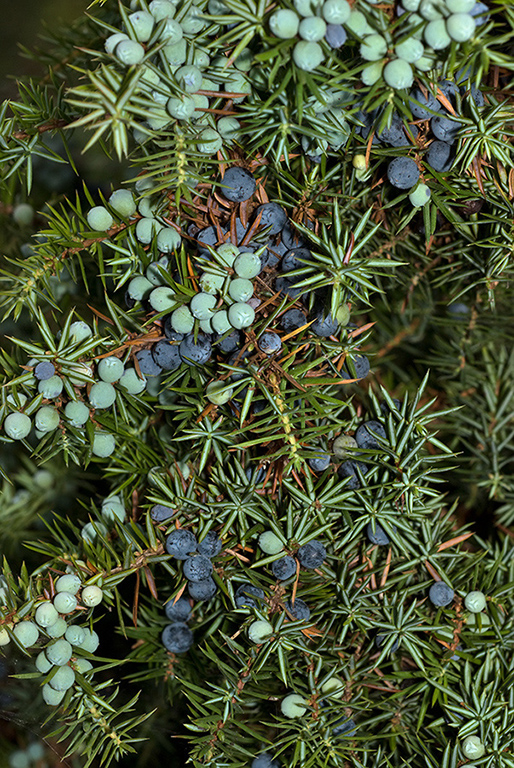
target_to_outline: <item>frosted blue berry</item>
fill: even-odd
[[[257,342],[260,350],[267,355],[272,355],[278,353],[282,347],[282,342],[280,336],[276,333],[272,331],[265,331],[259,338]]]
[[[187,334],[180,343],[179,347],[179,351],[182,361],[191,366],[200,365],[207,363],[211,356],[212,348],[209,337],[204,333],[199,333],[195,342],[194,334]]]
[[[388,635],[383,633],[378,633],[375,638],[375,643],[378,648],[382,647],[383,645],[387,643],[388,639]],[[395,640],[390,648],[390,652],[393,653],[399,648],[399,640]]]
[[[209,558],[200,554],[194,554],[186,558],[183,568],[184,576],[190,581],[202,581],[211,576],[213,568],[212,564]]]
[[[8,437],[15,440],[21,440],[28,436],[30,432],[32,424],[30,417],[22,413],[17,412],[8,414],[4,422],[4,430]]]
[[[104,432],[95,432],[92,444],[92,454],[101,458],[107,458],[114,452],[116,445],[114,436]]]
[[[318,472],[322,472],[326,470],[330,465],[331,458],[329,454],[322,454],[322,455],[308,459],[308,463],[313,471]]]
[[[437,581],[431,585],[429,592],[429,599],[435,607],[443,607],[448,605],[454,600],[454,590],[442,581]]]
[[[228,168],[223,177],[221,191],[224,197],[233,202],[242,202],[247,200],[254,194],[256,187],[256,182],[254,176],[248,171],[240,167],[233,166]]]
[[[316,335],[326,338],[335,334],[338,330],[339,324],[335,318],[330,314],[326,314],[321,310],[320,310],[310,328]]]
[[[379,524],[375,522],[374,525],[370,522],[367,526],[366,531],[367,536],[370,542],[375,545],[380,546],[384,546],[389,544],[390,540],[388,536],[384,530]]]
[[[294,11],[287,9],[281,9],[274,12],[269,19],[270,30],[273,35],[282,39],[289,39],[293,38],[297,35],[300,21],[297,15]]]
[[[376,450],[381,448],[380,444],[374,435],[378,434],[382,439],[387,439],[386,431],[383,425],[379,421],[371,420],[360,425],[357,430],[355,436],[355,441],[359,447],[365,450]]]
[[[407,157],[395,157],[389,164],[387,170],[388,179],[392,185],[400,189],[409,189],[417,183],[419,179],[419,170],[414,159]]]
[[[198,545],[197,549],[200,554],[206,556],[204,557],[212,558],[216,556],[221,552],[222,546],[222,542],[217,533],[213,530],[209,530],[206,535]]]
[[[347,40],[347,33],[345,27],[341,25],[332,24],[328,23],[325,34],[325,40],[332,49],[338,49],[342,47]]]
[[[200,581],[188,581],[188,595],[195,600],[208,600],[213,597],[217,590],[216,582],[211,577]]]
[[[192,645],[194,640],[192,630],[183,622],[173,622],[166,626],[162,633],[161,638],[163,644],[168,651],[174,653],[186,653]]]
[[[295,309],[291,309],[284,313],[280,318],[280,325],[286,333],[290,332],[306,325],[307,321],[306,315],[301,310]]]
[[[144,349],[138,351],[135,356],[137,360],[140,372],[142,374],[147,377],[159,376],[162,371],[161,367],[155,362],[151,349]]]
[[[247,583],[244,583],[239,585],[235,594],[235,599],[236,607],[239,608],[247,607],[248,608],[257,606],[256,598],[260,601],[264,600],[265,595],[263,589]]]
[[[152,352],[155,362],[164,370],[172,371],[178,369],[182,362],[179,351],[179,346],[167,340],[161,340],[153,347]]]
[[[36,379],[40,381],[48,380],[54,376],[55,372],[55,367],[53,363],[49,361],[40,361],[35,367],[33,373]]]
[[[425,120],[431,117],[434,112],[439,112],[441,108],[441,104],[433,94],[429,91],[425,95],[420,88],[416,88],[410,93],[409,106],[414,117]]]
[[[72,426],[79,427],[84,425],[88,420],[90,415],[89,408],[84,403],[77,401],[71,401],[65,405],[64,413],[65,417],[69,420]]]
[[[97,231],[105,231],[112,227],[114,220],[109,211],[104,206],[98,206],[91,208],[87,215],[87,221],[92,230]]]
[[[195,535],[190,531],[186,529],[178,529],[171,532],[167,538],[165,544],[166,551],[175,558],[181,560],[186,560],[189,556],[191,554],[197,551],[197,541]]]
[[[271,564],[271,569],[275,577],[279,580],[284,581],[296,574],[296,562],[292,556],[285,556],[275,561]]]
[[[175,602],[173,598],[167,601],[164,607],[165,609],[166,616],[170,621],[179,622],[186,622],[190,617],[192,611],[189,599],[184,596],[182,596]]]
[[[150,516],[154,523],[161,523],[169,520],[174,514],[175,510],[169,506],[160,504],[155,504],[150,511]]]
[[[437,139],[450,143],[454,141],[457,133],[462,126],[461,122],[452,119],[444,115],[435,115],[430,122],[431,129]]]
[[[342,736],[355,730],[357,726],[353,719],[349,718],[345,715],[335,722],[340,724],[337,724],[333,727],[331,732],[333,736]]]
[[[440,141],[433,141],[430,145],[424,159],[429,166],[434,170],[440,172],[445,172],[450,170],[452,166],[454,158],[454,154],[452,151],[451,145],[446,142]]]
[[[321,567],[326,557],[326,550],[323,544],[317,540],[313,540],[299,548],[297,555],[302,566],[307,569],[316,569]]]
[[[310,609],[306,603],[299,598],[295,598],[294,604],[290,599],[284,604],[288,612],[292,615],[294,620],[304,620],[308,621],[310,618]]]

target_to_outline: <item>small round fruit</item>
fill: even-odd
[[[171,324],[174,330],[178,333],[186,334],[192,332],[194,325],[194,318],[188,306],[183,304],[182,306],[173,311],[171,315]]]
[[[45,649],[45,654],[49,662],[57,666],[62,666],[68,663],[73,652],[72,645],[65,639],[57,639]]]
[[[429,592],[429,599],[435,607],[444,607],[450,604],[453,600],[455,595],[454,590],[442,581],[437,581],[431,585]]]
[[[164,226],[154,218],[148,217],[143,217],[137,222],[135,230],[136,238],[142,243],[146,245],[151,243],[155,235],[157,235]]]
[[[409,63],[413,63],[419,60],[424,55],[424,47],[420,40],[413,37],[411,37],[395,46],[395,53],[397,57]]]
[[[137,275],[130,280],[127,289],[128,295],[135,301],[140,301],[148,297],[153,289],[153,284],[145,277],[141,275]]]
[[[315,569],[320,568],[326,558],[326,550],[323,544],[317,540],[312,540],[299,548],[297,555],[302,566],[307,569]]]
[[[71,613],[76,609],[77,605],[77,599],[75,595],[69,592],[63,591],[59,592],[54,596],[53,601],[54,606],[59,614],[67,614]]]
[[[95,206],[87,213],[87,221],[92,230],[97,231],[105,231],[112,227],[114,220],[109,211],[103,206]]]
[[[260,274],[262,270],[261,259],[256,253],[250,252],[243,252],[238,255],[234,262],[234,269],[238,277],[248,280],[253,278]]]
[[[232,329],[232,325],[229,319],[227,310],[220,310],[214,314],[211,320],[211,326],[215,332],[221,335],[227,332]]]
[[[55,399],[62,393],[64,385],[63,381],[57,374],[48,379],[38,382],[38,392],[46,399]]]
[[[79,427],[84,425],[88,420],[90,415],[89,408],[84,403],[77,401],[71,401],[65,405],[64,413],[65,417],[69,420],[72,426]]]
[[[227,386],[227,383],[223,381],[212,381],[207,385],[206,392],[207,399],[212,403],[216,405],[221,405],[227,403],[232,397],[233,393],[233,389]]]
[[[322,9],[322,15],[327,24],[334,25],[341,25],[348,21],[351,11],[351,7],[347,0],[325,0]]]
[[[163,644],[168,651],[174,653],[186,653],[192,645],[194,640],[192,630],[183,622],[173,622],[166,626],[162,633],[161,638]]]
[[[312,16],[303,18],[299,25],[299,34],[302,39],[309,42],[318,42],[323,39],[326,31],[326,23],[323,18],[316,16]]]
[[[123,504],[115,499],[110,500],[108,499],[102,503],[101,512],[103,518],[112,524],[116,521],[124,522],[126,515],[126,511]]]
[[[376,61],[371,64],[365,67],[361,72],[361,76],[362,82],[366,85],[370,86],[379,81],[382,77],[384,65],[383,61]]]
[[[414,207],[422,207],[430,200],[431,196],[431,190],[426,184],[421,183],[417,185],[414,191],[409,194],[409,199],[411,203]]]
[[[273,759],[272,755],[268,752],[265,751],[253,759],[250,768],[281,768],[278,760]]]
[[[287,9],[281,9],[276,11],[270,16],[269,23],[272,34],[282,39],[290,39],[295,37],[298,32],[300,21],[297,15],[294,11]]]
[[[45,433],[53,431],[59,426],[59,411],[51,406],[44,406],[38,410],[35,415],[35,426],[38,431]]]
[[[87,607],[94,607],[98,605],[102,602],[103,598],[103,593],[102,589],[95,585],[90,585],[83,588],[81,595],[81,600],[83,604]]]
[[[383,36],[375,33],[365,37],[363,42],[360,46],[360,54],[365,60],[372,61],[376,61],[383,58],[387,51],[387,42]]]
[[[65,695],[65,691],[57,691],[47,683],[45,683],[42,688],[42,693],[45,703],[51,706],[58,706],[61,702]]]
[[[478,613],[484,610],[487,604],[485,596],[483,592],[479,591],[471,591],[466,595],[464,599],[464,603],[466,608],[473,613]]]
[[[279,335],[272,331],[267,331],[259,337],[257,344],[259,348],[264,354],[271,355],[275,354],[281,350],[282,346],[282,341]]]
[[[105,51],[109,54],[113,54],[115,49],[119,42],[123,40],[129,40],[128,35],[122,32],[118,32],[111,35],[105,39],[104,46]]]
[[[181,88],[187,93],[195,93],[200,89],[202,81],[202,73],[198,67],[190,64],[181,66],[174,74],[177,81]]]
[[[0,627],[0,647],[6,646],[6,645],[10,643],[10,637],[7,631],[4,627]]]
[[[43,381],[48,380],[54,376],[55,372],[55,365],[50,361],[46,360],[38,363],[35,367],[33,373],[36,379]]]
[[[109,205],[121,216],[124,218],[128,218],[136,212],[137,208],[132,191],[125,189],[119,189],[114,191],[113,191],[108,200]]]
[[[114,436],[104,432],[95,432],[92,445],[92,454],[100,458],[107,458],[114,452],[116,445]]]
[[[72,341],[80,343],[80,342],[84,341],[92,336],[93,332],[89,325],[83,321],[74,321],[70,326],[70,336]]]
[[[399,189],[409,189],[415,185],[419,179],[419,170],[415,161],[411,158],[402,156],[394,158],[389,164],[387,170],[388,179],[392,185]]]
[[[213,315],[217,300],[212,294],[211,294],[201,292],[194,295],[191,300],[189,305],[191,313],[194,317],[200,320],[210,319]]]
[[[95,631],[88,628],[84,628],[85,636],[84,640],[81,642],[79,647],[87,652],[92,654],[95,653],[99,645],[99,636]]]
[[[209,558],[213,558],[221,552],[222,548],[222,542],[218,534],[213,530],[209,530],[206,535],[198,545],[198,552],[203,555]]]
[[[220,117],[216,125],[216,128],[219,134],[227,141],[232,141],[239,135],[241,124],[235,117],[230,116]]]
[[[204,128],[199,135],[197,145],[197,150],[202,153],[211,155],[215,155],[223,146],[223,140],[217,131],[211,128]]]
[[[271,569],[275,577],[280,581],[284,581],[296,574],[296,562],[293,557],[287,555],[274,561],[271,565]]]
[[[197,550],[197,540],[195,535],[190,531],[186,529],[176,529],[169,534],[166,540],[165,545],[166,551],[175,558],[181,560],[185,560],[193,553]]]
[[[55,622],[59,617],[58,612],[54,606],[50,601],[46,601],[40,604],[39,604],[35,612],[35,620],[39,626],[45,628],[55,623]]]
[[[93,669],[92,663],[88,660],[84,658],[77,658],[73,663],[73,667],[76,672],[82,675],[86,674]]]
[[[345,692],[345,683],[340,677],[333,676],[328,679],[321,687],[321,692],[326,695],[335,698],[342,698]]]
[[[247,302],[252,296],[254,291],[252,282],[245,278],[238,277],[230,281],[228,293],[230,297],[237,302]]]
[[[169,98],[166,104],[166,108],[169,114],[176,119],[181,120],[186,120],[192,117],[196,107],[195,101],[192,96],[185,95],[183,96],[174,96]]]
[[[467,13],[453,13],[446,21],[446,29],[448,34],[454,41],[462,43],[468,41],[474,36],[476,27],[474,17]]]
[[[262,620],[258,620],[253,622],[248,628],[248,636],[251,642],[257,644],[261,644],[270,638],[273,634],[274,630],[272,625],[268,621]]]
[[[99,377],[105,382],[111,384],[117,382],[123,374],[124,370],[124,363],[117,357],[111,356],[102,359],[99,361],[97,369]]]
[[[229,307],[228,314],[228,318],[232,326],[237,329],[242,329],[250,326],[254,320],[255,316],[255,310],[248,303],[236,302]]]
[[[30,432],[32,424],[31,419],[26,414],[19,412],[14,413],[10,413],[6,418],[4,422],[4,429],[8,437],[15,440],[21,440],[27,437]]]
[[[41,651],[36,658],[35,663],[36,668],[40,673],[45,675],[49,672],[53,665],[49,662],[45,655],[44,651]]]
[[[92,386],[89,395],[89,400],[93,408],[98,409],[103,409],[111,407],[114,403],[116,399],[116,391],[112,384],[103,381],[97,383]]]
[[[39,631],[37,625],[33,622],[29,620],[24,620],[15,625],[13,630],[13,634],[23,647],[27,648],[33,646],[37,641],[39,637]]]
[[[83,641],[84,641],[86,634],[83,628],[78,625],[71,625],[67,627],[65,634],[65,638],[71,645],[80,646]]]
[[[436,51],[446,49],[451,43],[451,39],[446,29],[446,25],[444,19],[436,19],[429,22],[424,29],[424,37],[427,44]]]
[[[61,617],[59,617],[55,623],[51,625],[46,629],[46,633],[53,638],[58,638],[64,636],[67,626],[66,620]]]
[[[466,758],[473,759],[477,759],[481,757],[485,754],[485,748],[482,742],[479,737],[472,735],[465,738],[462,745],[462,750]]]
[[[129,27],[134,34],[137,41],[142,42],[146,42],[150,39],[153,29],[155,21],[153,16],[149,13],[145,11],[138,11],[128,16]]]
[[[213,568],[212,564],[209,558],[198,553],[194,553],[185,559],[183,567],[183,572],[188,581],[194,582],[203,581],[211,576]]]
[[[119,380],[119,385],[125,389],[130,394],[134,395],[141,394],[146,387],[147,381],[145,376],[140,377],[134,367],[127,367]]]
[[[307,710],[307,702],[302,696],[293,693],[282,699],[280,706],[282,714],[286,717],[293,718],[302,717]]]
[[[138,64],[143,60],[145,53],[144,47],[139,43],[133,40],[127,39],[121,41],[115,46],[114,54],[121,63],[127,66],[134,66]]]
[[[260,548],[264,553],[272,555],[277,554],[282,551],[284,547],[283,543],[276,534],[269,530],[263,532],[259,535],[258,542]]]
[[[387,63],[383,71],[383,76],[386,83],[391,87],[395,89],[403,89],[408,88],[412,85],[414,77],[411,65],[399,57]]]
[[[254,193],[256,189],[256,182],[254,177],[250,172],[243,168],[235,166],[228,168],[223,177],[221,191],[224,197],[232,202],[243,202],[249,199]]]
[[[324,58],[323,50],[318,42],[310,42],[305,40],[301,40],[295,44],[293,51],[293,61],[298,68],[309,72],[314,71],[322,62]]]
[[[48,683],[55,691],[66,691],[75,683],[75,672],[70,666],[64,665],[59,667]]]
[[[181,238],[178,232],[173,227],[165,227],[158,232],[157,239],[157,248],[162,253],[170,253],[179,248],[181,244]]]

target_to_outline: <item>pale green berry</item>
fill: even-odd
[[[414,207],[420,207],[425,205],[430,199],[431,195],[431,191],[428,186],[420,182],[413,191],[409,195],[409,199],[411,203]]]
[[[212,317],[217,301],[214,295],[201,292],[193,296],[189,305],[191,313],[196,319],[203,320],[209,319]]]
[[[38,431],[45,433],[53,431],[59,426],[59,412],[54,408],[50,406],[44,406],[38,410],[35,415],[35,426]]]
[[[7,631],[4,627],[0,627],[0,647],[7,645],[10,641],[10,637]]]
[[[105,382],[110,383],[115,383],[120,379],[124,371],[124,365],[121,359],[114,356],[103,358],[99,361],[97,369],[99,377]]]
[[[464,601],[465,606],[470,612],[477,613],[483,611],[487,605],[486,598],[483,592],[479,591],[471,591],[465,596]]]
[[[210,128],[204,128],[201,132],[198,139],[197,146],[198,151],[203,153],[212,155],[217,153],[221,148],[223,144],[223,140],[216,130]]]
[[[136,204],[132,192],[129,190],[123,189],[119,189],[112,192],[108,200],[109,205],[121,216],[124,218],[128,218],[136,213]]]
[[[444,19],[437,19],[429,22],[424,29],[424,37],[427,44],[435,50],[441,50],[447,47],[451,44],[451,39],[446,29],[446,25]]]
[[[247,302],[252,296],[254,291],[252,282],[250,280],[239,277],[230,281],[228,292],[230,296],[234,301]]]
[[[165,253],[170,253],[180,247],[181,243],[181,236],[173,227],[166,227],[159,231],[157,238],[157,247],[160,252]]]
[[[395,54],[401,59],[410,63],[413,63],[419,60],[424,54],[424,47],[422,43],[414,37],[410,37],[402,42],[395,46]]]
[[[85,633],[83,628],[78,625],[71,625],[66,628],[65,636],[66,640],[72,645],[80,646],[80,644],[84,641],[85,637]]]
[[[49,662],[57,666],[61,666],[67,664],[71,657],[73,651],[72,646],[66,639],[57,639],[45,649],[45,654]]]
[[[402,0],[402,7],[406,10],[412,12],[414,12],[418,10],[421,0]]]
[[[176,9],[174,4],[168,0],[153,0],[150,2],[148,7],[150,12],[156,21],[160,21],[165,18],[172,18],[175,14]]]
[[[211,325],[214,331],[219,334],[223,334],[232,329],[232,325],[229,319],[228,314],[226,310],[220,310],[214,314],[211,320]]]
[[[114,220],[109,211],[104,206],[98,206],[91,208],[87,215],[87,221],[92,230],[97,231],[105,231],[112,227]]]
[[[60,704],[64,697],[66,691],[57,691],[47,683],[42,686],[42,693],[45,703],[52,706],[56,706]]]
[[[434,60],[430,57],[424,56],[415,62],[414,61],[414,66],[419,70],[425,72],[431,70],[434,66]]]
[[[367,167],[366,156],[362,154],[358,154],[354,156],[352,160],[352,164],[355,169],[361,170],[365,170]]]
[[[234,269],[239,278],[243,278],[249,280],[257,276],[261,272],[262,268],[260,257],[256,253],[250,252],[243,252],[237,256],[234,262]]]
[[[88,607],[94,607],[100,604],[103,598],[103,593],[102,589],[95,585],[89,585],[91,586],[84,587],[81,594],[81,600],[84,605]]]
[[[326,695],[337,699],[342,698],[345,692],[345,684],[343,680],[337,676],[333,676],[328,679],[321,687],[321,692]]]
[[[62,591],[64,592],[59,592],[54,596],[53,601],[54,606],[59,614],[70,614],[76,609],[77,605],[77,599],[75,595],[68,592]]]
[[[67,626],[66,620],[60,617],[57,621],[46,629],[46,633],[53,638],[57,638],[62,637],[65,633]]]
[[[181,23],[185,35],[196,35],[206,26],[207,22],[203,17],[203,11],[197,6],[191,5],[188,10],[186,16],[182,18]]]
[[[107,458],[114,452],[116,445],[114,436],[104,432],[95,432],[92,445],[92,454],[101,458]]]
[[[169,43],[163,47],[160,52],[163,57],[171,67],[179,66],[185,62],[187,58],[187,45],[186,40],[182,38],[182,29],[176,21],[171,19],[167,22],[167,26],[173,24],[173,28],[169,29]]]
[[[202,81],[202,75],[201,70],[197,67],[191,64],[181,66],[175,73],[175,77],[180,87],[187,93],[194,93],[200,89]]]
[[[249,304],[241,302],[237,302],[230,306],[228,313],[228,318],[232,326],[237,329],[242,329],[251,325],[255,317],[255,310]]]
[[[215,128],[225,141],[233,141],[239,134],[241,126],[240,122],[235,117],[229,116],[219,118]]]
[[[98,535],[106,537],[108,533],[107,528],[102,524],[104,523],[96,522],[93,526],[93,522],[89,522],[82,527],[81,534],[82,538],[86,541],[91,544],[94,542]]]
[[[200,119],[205,116],[205,112],[209,107],[209,100],[207,96],[198,93],[194,93],[192,97],[195,104],[195,110],[193,114],[193,119]]]
[[[294,47],[293,52],[293,59],[296,66],[305,71],[313,71],[321,64],[324,58],[323,50],[317,42],[309,42],[301,39]]]
[[[91,380],[93,376],[93,371],[91,367],[87,365],[83,364],[78,364],[71,373],[68,374],[68,378],[71,383],[78,387],[82,387],[89,383],[95,383]]]
[[[136,301],[140,301],[148,297],[153,289],[153,284],[145,277],[141,275],[137,275],[132,278],[128,285],[127,290],[128,293],[131,298]]]
[[[89,671],[93,670],[93,666],[91,662],[87,659],[81,658],[77,658],[73,663],[73,667],[79,674],[84,675],[88,673]]]
[[[372,61],[376,61],[384,57],[387,51],[387,43],[384,37],[378,34],[372,34],[366,36],[363,42],[360,46],[360,54],[365,60]]]
[[[409,63],[401,59],[394,59],[386,64],[383,71],[383,76],[386,83],[391,87],[395,89],[404,89],[409,88],[412,86],[414,78],[412,69]]]
[[[341,435],[335,439],[332,447],[332,451],[337,459],[344,459],[353,453],[353,449],[357,449],[357,443],[355,439],[348,435]]]
[[[348,19],[344,27],[349,30],[358,37],[362,38],[366,34],[372,31],[370,28],[365,16],[361,11],[356,10],[352,10]]]
[[[474,36],[476,27],[474,17],[466,13],[453,13],[446,21],[446,29],[449,36],[456,42],[465,42],[469,40]]]
[[[223,381],[212,381],[207,385],[206,392],[207,399],[212,403],[216,405],[221,405],[227,403],[232,397],[233,393],[233,389],[227,385],[227,383]]]
[[[327,24],[340,25],[344,25],[349,19],[351,11],[351,7],[347,1],[348,0],[326,0],[323,5],[322,12],[323,17]]]
[[[12,217],[17,224],[21,226],[29,226],[32,224],[34,216],[34,209],[30,204],[22,203],[15,206],[12,213]]]
[[[473,759],[477,759],[481,757],[485,754],[485,748],[482,742],[478,736],[471,735],[465,738],[462,745],[462,750],[466,758]]]
[[[142,244],[150,244],[155,236],[158,234],[163,227],[163,225],[154,218],[144,217],[137,222],[135,231],[136,237]]]
[[[318,42],[323,39],[326,31],[326,23],[323,18],[315,16],[303,18],[299,25],[299,34],[302,39],[309,42]]]
[[[201,275],[199,282],[201,288],[204,293],[212,294],[213,295],[222,291],[224,285],[227,278],[227,276],[206,272]]]
[[[188,306],[183,304],[182,306],[173,311],[171,315],[171,324],[174,330],[178,333],[184,333],[186,334],[191,332],[194,326],[194,318]]]
[[[37,641],[39,637],[39,631],[37,625],[33,622],[29,620],[22,621],[14,626],[13,633],[22,646],[26,648],[34,645]]]
[[[66,691],[75,683],[75,672],[70,666],[64,665],[59,667],[48,683],[55,691]]]
[[[45,748],[42,741],[36,741],[38,742],[33,742],[26,747],[25,753],[29,759],[31,763],[36,763],[43,760],[45,756]]]
[[[286,717],[291,718],[295,718],[303,716],[307,710],[307,703],[303,697],[297,694],[290,694],[283,699],[282,700],[280,706],[282,714]]]
[[[41,651],[36,658],[35,663],[36,668],[40,673],[45,675],[49,672],[53,665],[49,662],[44,652],[45,651]]]
[[[269,19],[269,24],[272,34],[282,39],[289,39],[295,37],[298,32],[300,21],[297,15],[294,11],[287,9],[281,9],[274,12]]]
[[[487,631],[491,623],[490,617],[485,613],[480,612],[478,613],[470,613],[466,620],[467,625],[475,631]]]
[[[89,399],[92,407],[96,409],[103,409],[111,407],[114,403],[116,399],[116,391],[112,384],[102,381],[92,385],[89,395]]]
[[[89,630],[88,628],[84,628],[85,633],[86,633],[84,641],[80,644],[80,648],[90,653],[94,653],[97,649],[99,645],[99,637],[97,633],[93,630]]]
[[[62,393],[64,385],[62,380],[57,374],[47,379],[38,382],[38,392],[46,399],[55,399]]]
[[[34,618],[37,623],[40,626],[44,628],[48,627],[56,622],[59,617],[57,610],[50,601],[46,601],[39,604],[36,609]]]
[[[337,309],[335,314],[335,318],[340,325],[345,327],[348,323],[350,318],[350,310],[347,304],[342,303]]]
[[[120,501],[112,500],[105,500],[101,508],[101,514],[108,522],[113,523],[117,521],[120,522],[124,522],[126,515],[126,511],[124,505]]]
[[[196,104],[193,96],[187,95],[177,97],[171,97],[167,100],[166,107],[169,114],[176,119],[181,120],[186,120],[192,117],[196,108]]]
[[[383,61],[376,61],[371,64],[367,66],[362,70],[361,74],[361,78],[364,84],[370,86],[377,82],[381,79],[383,71],[384,65]]]
[[[64,413],[65,415],[72,425],[77,427],[82,426],[86,423],[90,415],[89,408],[84,403],[80,402],[71,401],[65,405]]]
[[[448,10],[451,14],[460,13],[469,13],[474,8],[475,4],[475,0],[446,0],[445,3]]]
[[[104,43],[104,47],[105,51],[109,54],[113,54],[115,49],[119,42],[123,40],[129,40],[128,36],[124,32],[119,32],[113,34],[106,38]]]
[[[258,539],[259,547],[264,553],[272,555],[276,554],[282,551],[284,547],[283,543],[277,535],[269,530],[261,533]]]
[[[134,367],[127,367],[119,380],[119,385],[126,390],[129,394],[136,395],[142,393],[146,387],[147,380],[145,376],[140,377]]]
[[[77,593],[81,585],[81,581],[79,577],[75,574],[65,574],[60,576],[55,583],[55,588],[57,592],[67,592],[73,595]]]
[[[252,622],[248,629],[248,636],[251,642],[258,644],[262,643],[269,639],[274,634],[273,626],[268,621],[262,620],[259,620]]]
[[[422,17],[427,20],[430,21],[441,19],[443,15],[443,3],[439,0],[421,0],[418,10]]]
[[[15,440],[20,440],[26,438],[30,432],[32,424],[30,417],[22,413],[10,413],[6,418],[4,422],[4,429],[8,437]]]
[[[71,339],[75,342],[80,342],[84,341],[92,336],[93,332],[91,328],[88,324],[83,321],[74,321],[70,326],[70,335]]]
[[[193,64],[200,69],[204,69],[208,67],[210,63],[210,57],[206,51],[202,49],[198,48],[194,51],[193,60]]]
[[[154,288],[149,297],[149,302],[152,308],[157,312],[168,312],[177,306],[177,298],[174,289],[167,286],[160,286],[155,288]]]
[[[133,33],[137,41],[142,42],[146,42],[150,39],[153,29],[155,21],[153,16],[149,13],[145,11],[138,11],[128,16],[129,27]]]
[[[240,251],[239,247],[230,243],[224,243],[217,247],[216,252],[221,262],[228,267],[232,267],[236,258],[239,255]]]
[[[294,5],[297,13],[304,17],[315,15],[317,11],[319,11],[323,5],[323,0],[294,0]]]

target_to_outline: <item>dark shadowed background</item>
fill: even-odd
[[[38,34],[44,31],[43,20],[52,28],[71,21],[83,13],[87,8],[91,0],[15,0],[9,3],[9,7],[4,9],[0,26],[0,99],[16,97],[16,88],[11,76],[16,76],[38,72],[37,65],[20,55],[19,43],[31,47],[38,44]]]

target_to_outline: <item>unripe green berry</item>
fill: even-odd
[[[45,675],[49,672],[53,665],[49,662],[44,652],[45,651],[41,651],[36,658],[35,663],[36,668],[40,673]]]
[[[48,683],[55,691],[66,691],[75,683],[75,671],[69,666],[65,665],[63,666],[59,666],[57,670]]]
[[[102,458],[107,458],[114,452],[116,445],[114,436],[110,434],[102,432],[96,432],[93,437],[92,450],[93,455]]]
[[[99,361],[97,369],[99,377],[105,382],[110,383],[115,383],[120,379],[124,371],[124,364],[120,359],[114,356],[110,356],[102,359]]]
[[[112,384],[102,381],[92,385],[89,395],[89,399],[92,407],[96,409],[103,409],[111,407],[116,400],[116,391]]]
[[[76,609],[77,605],[77,600],[76,596],[68,592],[64,591],[59,592],[54,596],[53,601],[54,606],[59,614],[67,614],[71,613]]]
[[[26,648],[34,645],[37,641],[39,637],[39,631],[37,626],[34,622],[27,620],[20,622],[14,626],[13,633],[22,646]]]
[[[55,588],[57,592],[67,592],[74,596],[80,588],[81,584],[81,580],[77,575],[73,574],[65,574],[60,576],[55,583]]]
[[[294,11],[287,9],[281,9],[276,11],[270,16],[269,23],[272,34],[282,39],[290,39],[295,37],[298,32],[300,21],[297,15]]]
[[[262,643],[269,639],[273,634],[273,626],[268,621],[262,620],[256,620],[248,627],[248,636],[251,642],[258,644]]]
[[[482,611],[486,608],[486,598],[483,592],[479,591],[471,591],[464,597],[464,602],[466,609],[474,613],[478,613]]]
[[[343,680],[337,676],[333,676],[326,681],[321,687],[321,692],[326,695],[335,698],[342,698],[345,692],[345,684]]]
[[[58,638],[64,636],[67,626],[65,619],[59,617],[55,623],[51,625],[46,629],[46,633],[53,638]]]
[[[22,203],[15,206],[12,213],[12,217],[17,224],[21,226],[29,226],[32,224],[34,216],[34,209],[30,204]]]
[[[462,746],[462,750],[466,758],[473,759],[477,759],[481,757],[485,754],[485,748],[479,737],[472,735],[464,739]]]
[[[227,386],[227,383],[223,381],[212,381],[207,385],[206,392],[207,399],[212,403],[216,405],[221,405],[228,402],[232,397],[233,393],[233,389]]]
[[[302,39],[301,41],[297,42],[293,50],[293,61],[298,68],[308,72],[315,70],[322,62],[324,58],[323,50],[318,42],[310,42]]]
[[[61,666],[67,664],[71,657],[73,650],[71,644],[65,639],[57,639],[45,649],[45,654],[49,662],[57,666]]]
[[[398,58],[388,62],[384,68],[383,75],[385,82],[391,87],[395,89],[405,89],[411,87],[414,79],[411,65],[402,59]]]
[[[121,40],[115,47],[114,54],[119,61],[126,66],[134,66],[138,64],[143,60],[145,52],[144,48],[139,42],[127,39],[125,40]]]
[[[100,604],[103,599],[103,593],[102,589],[95,585],[89,585],[91,586],[84,587],[81,594],[81,600],[84,605],[88,607],[94,607]]]
[[[118,214],[124,218],[128,218],[135,214],[137,207],[132,193],[130,190],[122,189],[114,190],[108,200],[110,205]]]
[[[130,394],[134,395],[139,394],[145,390],[147,381],[145,376],[139,377],[134,367],[127,367],[125,370],[119,381],[119,385],[125,389]]]
[[[73,667],[75,671],[82,675],[86,674],[93,669],[93,664],[87,659],[81,658],[77,658],[73,663]]]
[[[37,623],[40,626],[44,628],[48,627],[56,622],[59,617],[57,610],[50,601],[46,601],[39,604],[36,609],[34,618]]]
[[[22,413],[17,412],[8,414],[4,422],[4,429],[8,437],[15,440],[21,440],[28,436],[30,432],[32,424],[30,417]]]
[[[78,343],[83,341],[89,338],[93,335],[93,332],[89,325],[83,321],[74,321],[70,326],[70,336],[73,341]]]
[[[71,625],[67,627],[65,634],[65,639],[72,645],[80,646],[84,640],[86,635],[84,629],[78,625]]]
[[[281,552],[284,546],[283,543],[277,535],[269,530],[261,533],[258,540],[259,546],[264,553],[272,555]]]
[[[303,18],[299,25],[299,34],[302,39],[309,42],[318,42],[323,39],[326,31],[326,23],[323,18],[315,16]]]
[[[97,649],[99,645],[99,637],[97,633],[93,630],[89,630],[88,628],[84,628],[86,634],[84,640],[79,647],[83,650],[90,653],[94,653]]]
[[[145,11],[138,11],[128,16],[129,25],[137,41],[142,42],[146,42],[150,39],[153,29],[155,21],[153,16],[149,13]]]
[[[303,716],[307,710],[307,703],[302,696],[293,693],[282,699],[280,706],[282,714],[286,717],[291,718],[295,718]]]
[[[87,215],[87,221],[92,230],[97,231],[106,231],[113,225],[114,221],[112,216],[108,210],[103,206],[98,206],[91,208]]]
[[[409,193],[409,199],[411,203],[414,207],[420,207],[426,204],[430,199],[431,195],[431,191],[428,186],[422,183],[419,183],[413,192]]]
[[[469,40],[474,36],[476,27],[474,18],[470,14],[464,13],[454,13],[446,21],[446,30],[449,36],[454,40],[461,43]]]
[[[47,683],[42,687],[42,693],[45,703],[52,706],[56,706],[60,704],[65,695],[65,691],[57,691]]]
[[[10,641],[10,637],[7,631],[4,627],[0,627],[0,647],[7,645]]]

